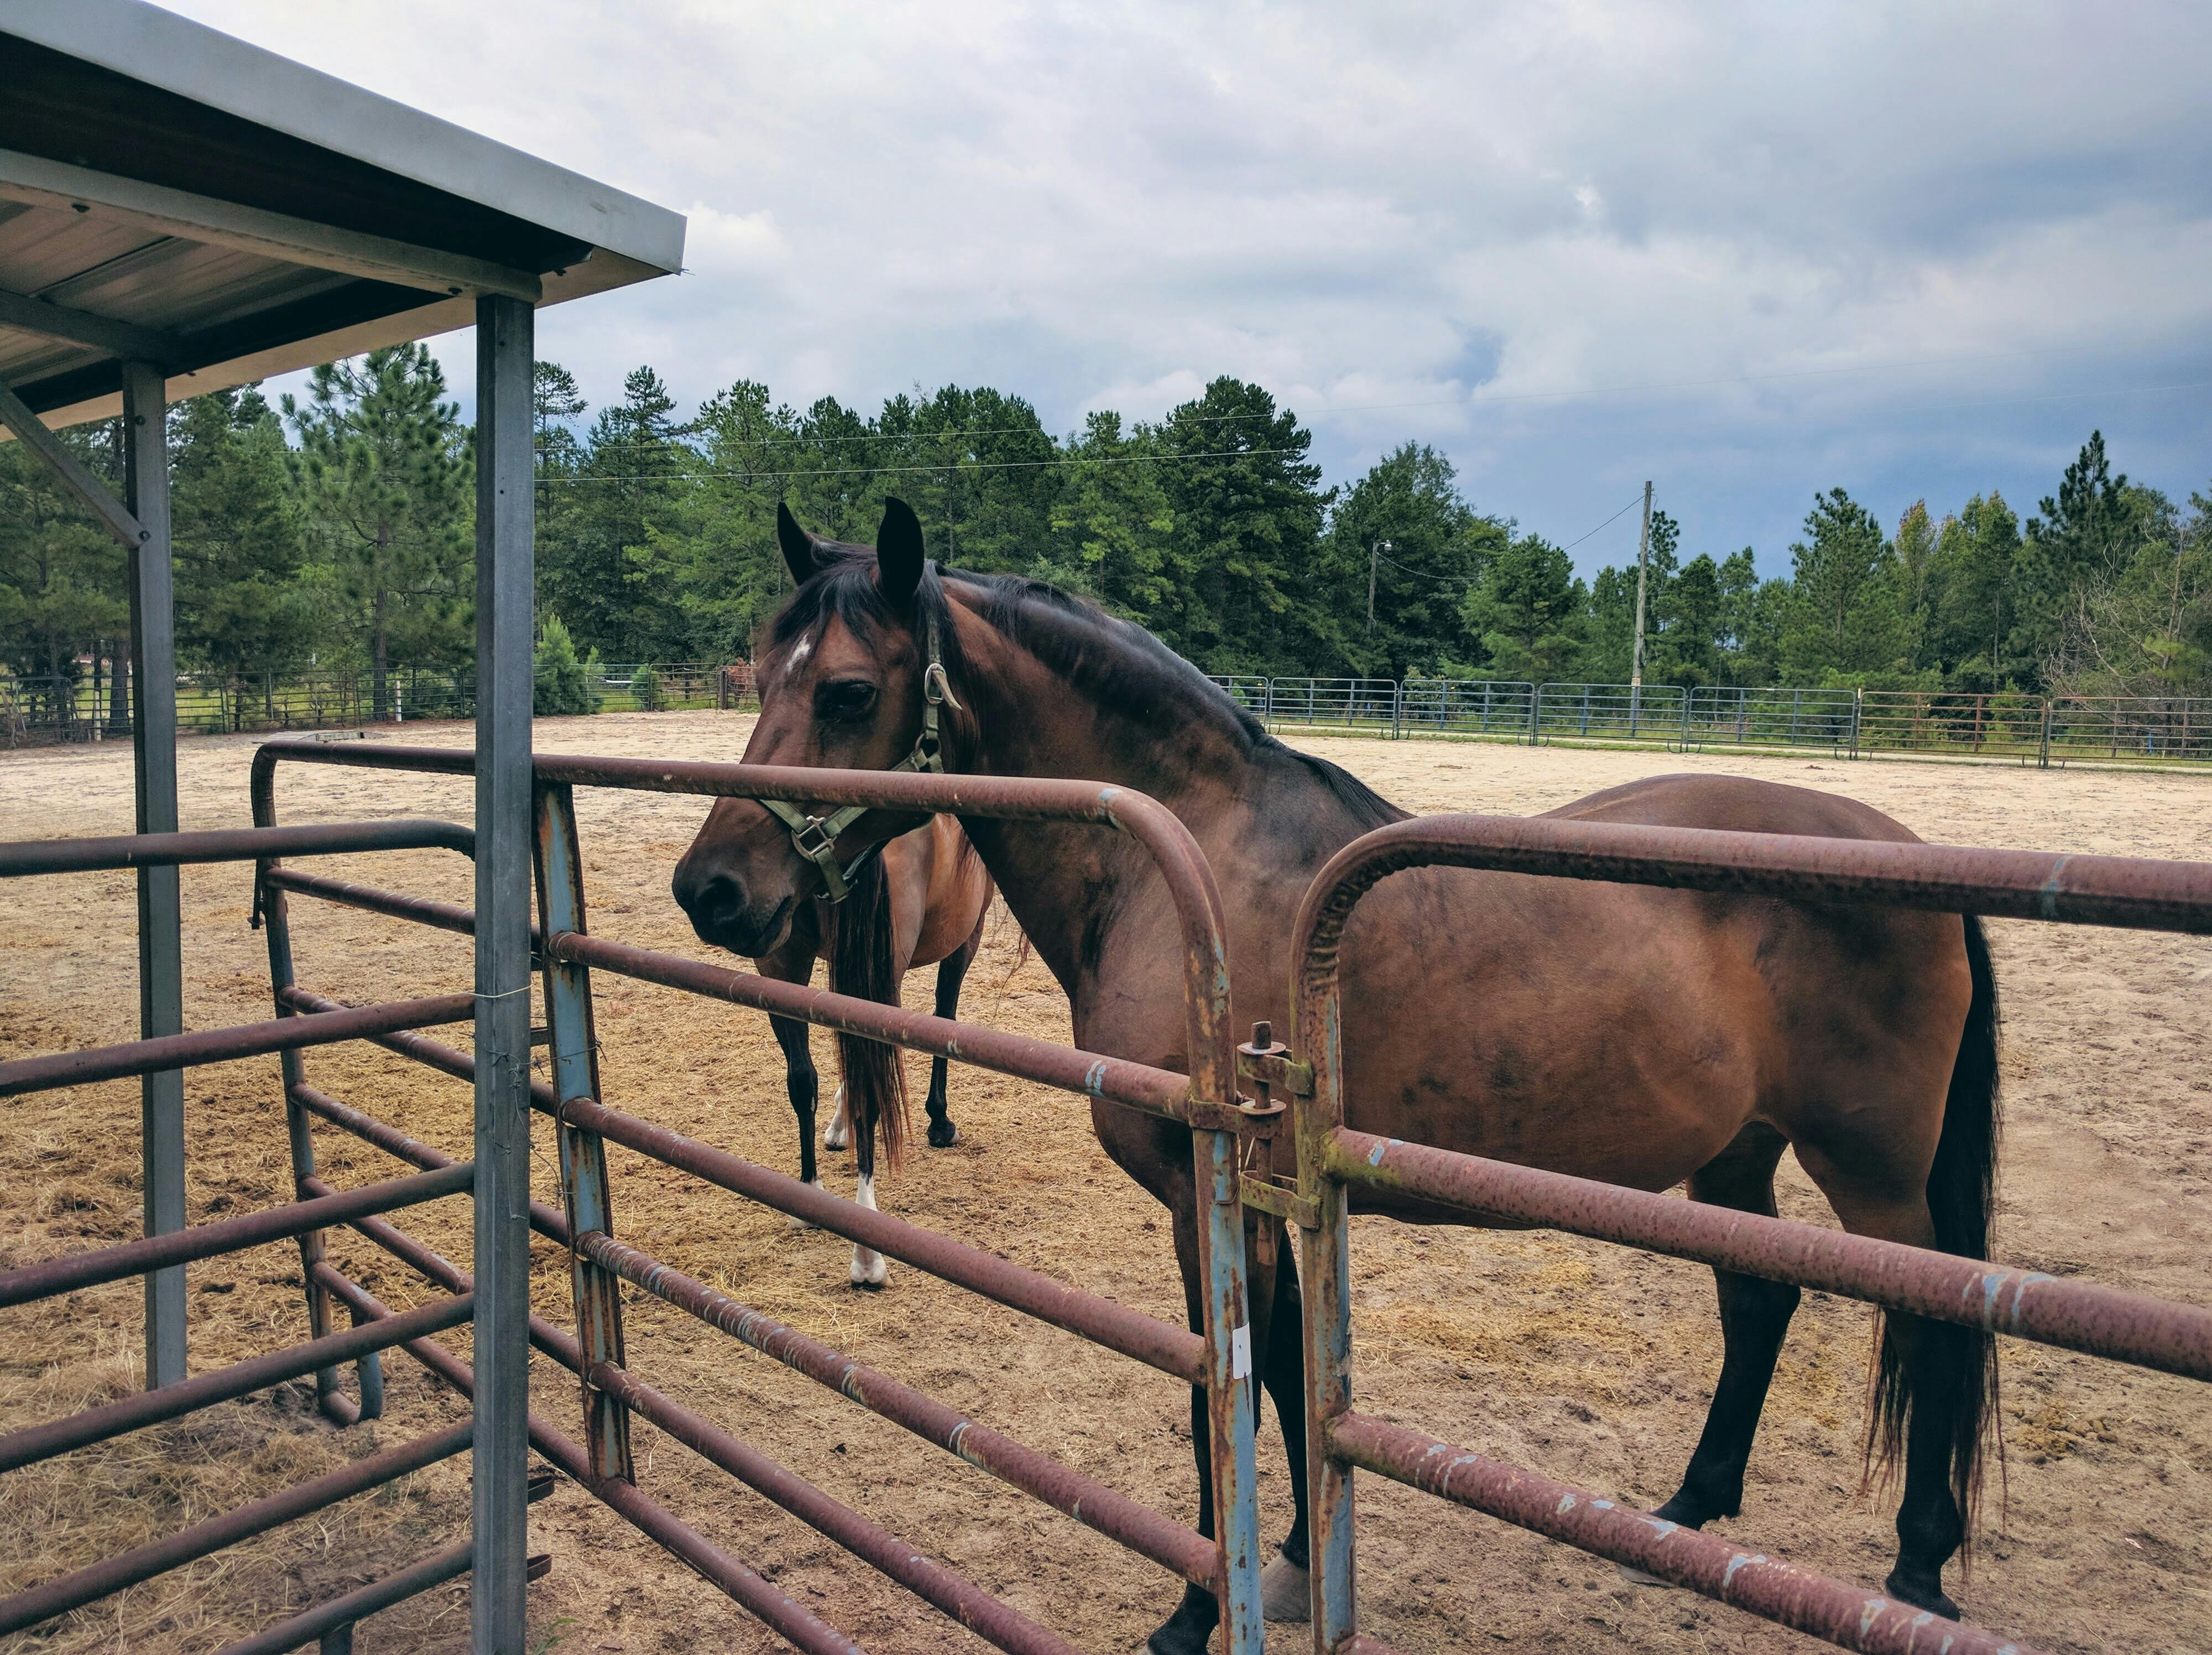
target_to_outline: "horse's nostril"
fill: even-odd
[[[715,874],[699,888],[692,903],[686,904],[696,922],[718,928],[732,923],[740,916],[744,905],[742,890],[736,880],[725,874]]]

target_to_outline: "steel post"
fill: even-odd
[[[1312,1085],[1292,1103],[1299,1195],[1311,1203],[1314,1222],[1300,1231],[1309,1508],[1310,1616],[1314,1655],[1336,1655],[1344,1640],[1356,1635],[1356,1593],[1352,1467],[1333,1454],[1327,1437],[1330,1424],[1352,1407],[1349,1190],[1327,1171],[1327,1144],[1343,1123],[1340,1042],[1334,1004],[1299,992],[1304,983],[1293,977],[1297,1038],[1312,1066]]]
[[[1255,1410],[1243,1211],[1239,1200],[1238,1135],[1230,1131],[1194,1131],[1192,1135],[1197,1187],[1202,1204],[1200,1233],[1200,1266],[1206,1283],[1206,1356],[1216,1542],[1220,1553],[1221,1655],[1264,1655],[1265,1643],[1259,1586],[1260,1548],[1256,1512]]]
[[[600,1087],[589,967],[560,958],[550,948],[544,955],[543,981],[556,1108],[558,1161],[567,1219],[573,1236],[613,1232],[604,1141],[598,1131],[570,1123],[559,1107],[576,1100],[599,1101]],[[570,1250],[572,1297],[584,1361],[582,1395],[586,1426],[586,1445],[596,1476],[634,1481],[626,1408],[590,1377],[598,1366],[624,1366],[619,1280],[604,1266]],[[572,788],[562,782],[538,786],[535,801],[538,909],[545,936],[583,933],[587,928]]]
[[[477,1294],[473,1409],[471,1648],[474,1655],[522,1655],[526,1583],[530,1121],[529,1096],[533,544],[532,307],[518,299],[488,295],[477,299],[476,832],[475,1196],[474,1274]]]
[[[139,834],[174,832],[178,829],[174,629],[164,380],[160,370],[142,362],[124,364],[125,505],[139,526],[137,544],[129,546],[132,654],[138,690],[132,700],[136,826]],[[172,867],[141,868],[137,876],[140,1025],[143,1037],[179,1034],[183,1031],[179,872]],[[167,1070],[142,1078],[142,1152],[143,1227],[149,1236],[181,1228],[185,1221],[183,1077],[180,1070]],[[185,1272],[179,1267],[148,1276],[143,1294],[147,1383],[150,1388],[181,1380],[186,1368]]]

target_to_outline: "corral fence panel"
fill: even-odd
[[[1539,687],[1532,733],[1533,740],[1680,740],[1683,732],[1686,705],[1686,692],[1678,685],[1548,683]]]
[[[1684,732],[1685,745],[1819,746],[1838,751],[1853,748],[1858,728],[1858,699],[1854,691],[1698,685],[1689,694]]]
[[[2050,702],[2047,752],[2053,758],[2212,761],[2212,697],[2131,698],[2096,699],[2061,697]]]
[[[1869,691],[1861,694],[1858,749],[1864,753],[1898,752],[1927,756],[2040,758],[2044,754],[2047,718],[2052,703],[2044,697],[2021,692]]]
[[[1531,682],[1408,678],[1401,690],[1401,729],[1419,733],[1471,733],[1524,739],[1531,730],[1537,689]]]
[[[1397,721],[1400,685],[1393,680],[1352,678],[1275,678],[1268,680],[1267,720],[1273,723],[1294,726],[1337,726],[1395,728]]]

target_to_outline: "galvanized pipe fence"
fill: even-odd
[[[1315,1655],[1384,1647],[1357,1628],[1354,1471],[1386,1476],[1844,1647],[1878,1655],[2032,1655],[2026,1645],[1895,1602],[1357,1409],[1352,1396],[1350,1199],[1354,1190],[1383,1190],[1482,1219],[1576,1234],[2201,1380],[2212,1381],[2212,1310],[1373,1135],[1351,1127],[1340,1044],[1341,937],[1356,904],[1382,879],[1405,869],[1445,867],[1763,896],[1791,902],[1877,904],[2039,921],[2212,934],[2212,865],[1534,818],[1442,815],[1376,829],[1339,851],[1306,892],[1295,928],[1291,959],[1298,1056],[1261,1027],[1241,1053],[1242,1074],[1262,1097],[1290,1101],[1297,1146],[1295,1182],[1246,1175],[1243,1201],[1291,1221],[1302,1240]]]
[[[2009,758],[2045,768],[2070,763],[2212,763],[2212,697],[2092,697],[2006,692],[1866,691],[1778,687],[1695,686],[1415,678],[1403,680],[1212,675],[1212,680],[1261,721],[1276,728],[1343,728],[1389,736],[1474,737],[1533,744],[1651,744],[1678,751],[1822,749],[1835,756]]]

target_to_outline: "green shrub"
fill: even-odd
[[[590,660],[579,660],[572,636],[557,616],[547,616],[535,654],[533,708],[538,715],[592,714],[599,711],[600,699],[592,690],[589,678]]]
[[[632,678],[632,692],[637,709],[647,712],[662,710],[665,703],[661,681],[656,671],[651,666],[640,666]]]

